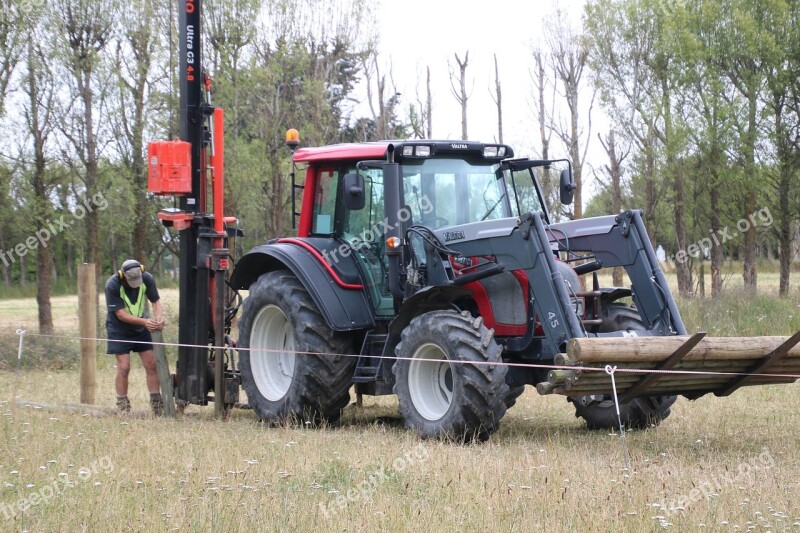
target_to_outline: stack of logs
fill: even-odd
[[[711,391],[719,396],[726,396],[742,386],[787,383],[793,383],[800,374],[800,332],[790,337],[705,337],[705,333],[698,333],[692,336],[575,338],[567,344],[567,354],[556,355],[554,366],[575,368],[550,370],[547,382],[537,384],[539,394],[560,394],[571,396],[601,395],[612,393],[611,377],[603,370],[607,364],[616,367],[614,376],[617,392],[623,402],[645,395],[666,395],[683,394],[693,399]],[[676,372],[635,372],[643,370]]]

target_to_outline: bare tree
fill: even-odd
[[[451,89],[452,93],[461,107],[462,125],[462,140],[468,140],[467,115],[467,106],[470,96],[467,91],[466,82],[466,70],[468,65],[469,55],[469,51],[466,51],[463,61],[459,58],[458,53],[454,54],[455,59],[459,72],[457,76],[448,61]]]
[[[413,137],[420,139],[430,139],[432,134],[430,124],[432,102],[432,98],[430,86],[430,67],[426,67],[426,98],[424,102],[419,95],[419,86],[417,90],[416,104],[409,105],[409,112],[408,121]]]
[[[432,129],[432,102],[431,81],[430,68],[428,65],[426,68],[426,106],[427,128],[426,136],[429,140],[433,138]]]
[[[573,29],[563,12],[557,11],[552,24],[547,25],[546,40],[550,51],[551,67],[563,93],[567,105],[569,126],[553,120],[553,128],[567,148],[573,164],[573,173],[576,187],[574,198],[574,218],[582,218],[582,203],[583,181],[582,172],[591,136],[591,117],[596,91],[592,90],[586,122],[588,127],[585,136],[579,125],[581,121],[581,110],[586,83],[582,83],[584,73],[588,70],[589,44],[582,34]],[[581,148],[582,139],[586,140]]]
[[[630,153],[632,147],[622,150],[618,145],[613,129],[604,138],[598,133],[598,138],[606,153],[608,158],[608,162],[604,167],[605,173],[608,175],[610,182],[606,184],[599,176],[595,175],[596,179],[600,182],[603,187],[611,193],[612,203],[612,212],[617,215],[622,209],[622,183],[621,185],[623,170],[622,165]],[[615,267],[612,274],[614,286],[621,286],[623,282],[622,267]]]
[[[553,131],[552,110],[555,106],[556,88],[548,76],[549,66],[549,60],[545,52],[539,49],[532,50],[534,62],[534,70],[530,73],[535,91],[535,113],[539,129],[541,148],[541,159],[550,159],[550,147]],[[559,199],[558,181],[553,171],[542,168],[539,177],[548,210],[554,217],[559,218],[568,215]]]
[[[396,107],[399,102],[399,93],[393,79],[391,64],[389,68],[389,78],[388,82],[385,75],[381,74],[377,50],[373,48],[363,58],[363,69],[366,82],[368,104],[374,121],[377,139],[386,139],[392,136],[391,125],[394,120]],[[373,89],[373,78],[375,85]],[[387,97],[387,93],[392,95]]]
[[[494,53],[495,79],[495,92],[492,96],[494,102],[497,108],[498,124],[498,142],[503,144],[503,125],[502,102],[502,94],[497,57]]]

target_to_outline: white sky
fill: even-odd
[[[433,137],[447,139],[461,139],[461,109],[450,89],[448,62],[457,70],[454,52],[463,60],[465,52],[469,50],[469,61],[466,73],[470,98],[468,102],[468,133],[470,140],[497,142],[497,111],[493,98],[495,78],[493,54],[497,54],[503,102],[504,142],[511,145],[518,156],[532,155],[540,149],[538,127],[533,110],[533,87],[530,71],[533,61],[531,51],[543,28],[543,20],[556,9],[555,0],[462,0],[455,2],[435,0],[406,0],[398,3],[384,0],[377,13],[379,19],[380,55],[385,64],[384,73],[388,75],[388,63],[391,59],[393,79],[401,95],[402,115],[412,101],[425,100],[425,68],[430,65],[433,100]],[[584,0],[562,0],[557,4],[579,22]],[[554,146],[553,156],[560,155],[561,146]]]

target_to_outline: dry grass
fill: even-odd
[[[13,334],[18,328],[34,332],[38,330],[38,311],[35,299],[29,298],[3,299],[0,308],[0,335]],[[54,326],[57,333],[71,335],[78,331],[78,300],[76,295],[51,297],[51,302]],[[160,289],[159,291],[165,306],[164,312],[166,317],[176,318],[178,314],[178,289]],[[105,318],[104,296],[101,292],[99,299],[101,321]]]
[[[800,529],[800,505],[795,497],[800,487],[800,385],[757,387],[741,390],[729,398],[706,397],[694,402],[679,399],[672,416],[659,427],[626,435],[631,470],[624,470],[624,457],[619,436],[584,430],[563,397],[540,397],[529,388],[488,443],[465,446],[420,440],[399,421],[394,398],[365,398],[365,408],[348,407],[337,428],[263,427],[249,411],[237,410],[224,422],[214,420],[212,407],[192,407],[176,421],[148,417],[143,372],[138,362],[132,371],[130,399],[143,416],[85,416],[71,411],[31,409],[14,405],[13,397],[51,404],[75,403],[78,399],[78,371],[29,370],[0,372],[0,528],[35,531],[66,530],[264,530],[431,531],[494,530],[612,531],[791,530]],[[719,327],[749,333],[718,308],[682,304],[688,322],[699,323],[713,311]],[[14,321],[35,320],[35,305],[32,300],[15,302],[13,312],[2,305],[1,331],[14,331]],[[114,367],[104,359],[98,370],[98,404],[112,407]],[[797,307],[797,298],[772,309],[764,297],[756,314],[772,313],[764,319],[778,330],[791,327],[793,319],[775,315]],[[43,492],[55,482],[61,493],[20,513],[20,499]],[[670,512],[659,506],[682,496],[695,499]],[[65,299],[59,308],[74,312],[75,300]],[[72,332],[66,318],[59,318],[59,331]],[[84,480],[79,474],[80,467],[90,467]]]
[[[339,428],[262,427],[248,411],[237,411],[224,423],[213,420],[211,408],[193,407],[178,420],[84,416],[66,411],[47,412],[2,403],[1,502],[7,506],[67,475],[77,484],[3,525],[32,530],[126,529],[132,524],[143,530],[204,530],[222,526],[231,530],[525,530],[585,531],[608,530],[645,531],[670,526],[679,531],[755,526],[769,530],[795,529],[800,524],[798,434],[800,396],[797,385],[746,389],[727,399],[705,398],[695,402],[679,400],[672,416],[659,428],[626,435],[632,469],[626,471],[619,437],[583,430],[563,398],[540,398],[530,389],[504,420],[502,428],[487,444],[464,446],[422,441],[401,427],[392,398],[367,398],[363,410],[350,405]],[[28,371],[16,378],[12,372],[0,374],[3,397],[10,399],[17,378],[17,396],[49,403],[75,402],[78,377],[75,372]],[[693,488],[707,489],[683,510],[667,513],[657,505],[691,494]],[[99,374],[100,403],[111,405],[113,368]],[[134,409],[147,406],[141,386],[133,386]],[[78,476],[78,468],[103,464],[83,482]]]

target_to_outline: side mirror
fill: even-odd
[[[563,205],[570,205],[573,201],[574,191],[576,186],[573,180],[572,174],[569,169],[564,169],[560,175],[560,200]]]
[[[357,173],[348,173],[343,178],[343,193],[345,208],[348,210],[362,210],[365,206],[365,186],[363,176]]]

